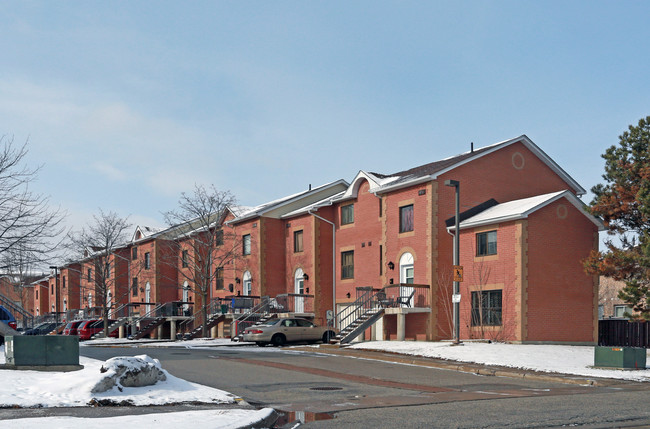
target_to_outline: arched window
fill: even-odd
[[[252,277],[250,272],[246,271],[245,273],[244,271],[242,282],[243,280],[243,295],[248,296],[252,294]]]

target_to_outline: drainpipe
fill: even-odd
[[[333,239],[332,248],[332,290],[333,298],[332,309],[334,318],[332,323],[334,328],[336,325],[336,268],[336,248],[335,227],[334,223],[314,213],[310,210],[307,210],[309,214],[331,225],[332,227],[332,241]]]

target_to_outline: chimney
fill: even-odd
[[[475,152],[474,151],[474,144],[475,143],[471,142],[471,153]]]
[[[312,185],[310,183],[309,185],[309,191],[313,190],[312,189]]]

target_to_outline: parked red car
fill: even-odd
[[[78,335],[78,327],[85,321],[81,320],[76,320],[78,321],[74,321],[67,323],[62,333],[62,335]]]
[[[87,321],[79,326],[78,333],[80,340],[89,340],[94,335],[99,333],[103,331],[104,327],[103,320],[95,320],[97,319]],[[116,329],[109,333],[110,337],[118,337],[118,330]],[[109,319],[108,321],[109,325],[116,321],[115,320]]]

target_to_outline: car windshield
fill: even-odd
[[[269,326],[271,326],[276,325],[279,321],[280,323],[280,319],[273,319],[264,323],[264,325]]]

